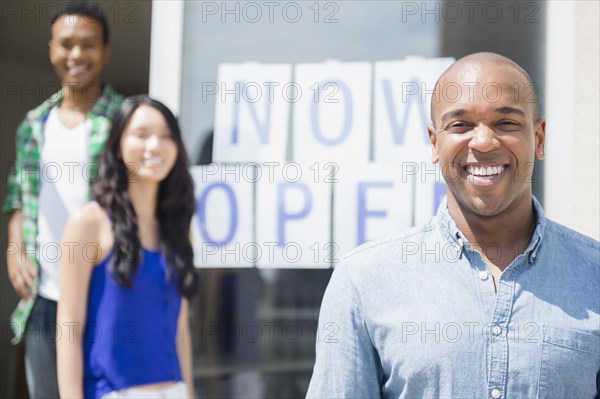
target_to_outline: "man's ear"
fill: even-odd
[[[51,63],[53,63],[53,43],[51,38],[48,43],[49,58]]]
[[[429,124],[427,128],[430,141],[432,149],[432,156],[431,161],[435,164],[439,162],[439,157],[437,147],[437,137],[433,124]]]
[[[535,124],[535,129],[534,133],[535,137],[535,157],[539,160],[543,160],[545,157],[545,132],[546,122],[545,118],[541,117]]]

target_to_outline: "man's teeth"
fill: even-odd
[[[485,176],[501,174],[504,170],[504,166],[487,166],[489,167],[481,166],[476,166],[470,165],[466,167],[466,171],[470,174],[472,175]]]
[[[87,68],[84,66],[74,66],[69,68],[69,72],[72,74],[79,74],[85,72]]]

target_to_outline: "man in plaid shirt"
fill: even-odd
[[[102,72],[110,57],[111,49],[106,18],[96,4],[72,2],[61,5],[51,24],[50,60],[62,84],[62,90],[28,113],[17,131],[15,173],[8,178],[8,194],[2,211],[9,215],[7,262],[10,281],[21,299],[12,316],[11,323],[15,335],[13,344],[25,339],[25,362],[29,393],[32,398],[50,398],[59,396],[56,378],[56,309],[58,297],[58,263],[60,256],[60,236],[69,213],[78,208],[90,199],[90,188],[98,169],[97,162],[109,133],[112,114],[121,104],[124,99],[108,85],[102,82]]]

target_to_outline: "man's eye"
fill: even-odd
[[[469,131],[472,127],[466,123],[462,122],[455,122],[451,124],[445,129],[450,132],[457,133],[461,133]]]
[[[497,124],[498,128],[502,130],[509,131],[515,130],[521,125],[517,122],[508,120],[505,120],[501,121]]]

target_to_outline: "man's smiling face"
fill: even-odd
[[[63,84],[68,83],[73,90],[84,90],[88,84],[100,85],[102,72],[110,57],[111,48],[109,43],[103,43],[103,29],[101,24],[97,21],[88,17],[77,15],[65,15],[58,18],[52,26],[52,38],[49,44],[50,48],[50,60]]]
[[[533,98],[533,89],[521,72],[507,64],[488,62],[473,62],[450,69],[438,83],[437,95],[432,100],[432,125],[428,128],[433,152],[432,161],[439,164],[448,187],[448,201],[457,203],[464,211],[480,216],[494,216],[531,200],[531,180],[535,156],[542,158],[545,132],[545,121],[535,115],[535,105],[527,101]]]

